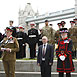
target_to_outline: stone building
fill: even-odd
[[[26,5],[24,10],[19,9],[19,18],[18,16],[19,25],[21,25],[25,27],[25,31],[26,31],[30,28],[29,24],[26,24],[25,21],[27,17],[31,17],[35,16],[39,14],[37,10],[37,12],[36,14],[32,8],[31,3],[27,3],[27,5]]]

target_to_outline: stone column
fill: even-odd
[[[28,25],[29,27],[28,22],[26,22],[25,25],[25,31],[27,34],[28,30]]]
[[[77,0],[75,0],[75,18],[77,18]]]

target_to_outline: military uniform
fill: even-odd
[[[19,31],[18,33],[17,31],[17,37],[16,37],[18,41],[19,45],[19,52],[16,53],[16,58],[18,59],[26,57],[26,54],[25,45],[26,47],[25,43],[27,43],[27,34],[23,32]]]
[[[16,54],[17,50],[18,52],[19,46],[19,45],[16,38],[13,38],[15,37],[9,38],[5,37],[1,43],[0,49],[5,48],[3,49],[10,48],[11,49],[10,52],[9,52],[5,50],[3,51],[2,55],[2,59],[4,67],[5,73],[6,73],[6,77],[15,77],[15,68]]]
[[[65,21],[61,21],[62,27],[65,27],[66,22]]]
[[[2,33],[0,33],[0,43],[2,41],[3,37]],[[1,59],[2,52],[0,52],[0,57]]]
[[[59,34],[59,30],[57,30],[55,34],[55,40],[56,44],[57,42],[61,37],[60,32]]]
[[[35,58],[36,54],[36,43],[38,43],[38,30],[34,28],[30,28],[32,29],[28,30],[28,39],[29,37],[28,42],[30,50],[30,58]]]
[[[73,49],[72,49],[74,53],[74,57],[76,57],[77,45],[77,26],[72,27],[74,28],[69,28],[70,36],[68,36],[72,39],[73,45]]]
[[[16,28],[12,26],[9,27],[11,27],[13,31],[12,36],[15,37],[16,37]]]
[[[60,29],[55,32],[55,41],[57,44],[57,42],[61,37],[60,30],[61,27],[62,29],[62,24],[60,23],[57,24],[59,28]]]
[[[57,64],[57,72],[59,72],[59,77],[62,77],[63,77],[63,73],[66,72],[66,77],[71,77],[70,76],[70,72],[74,72],[75,70],[74,65],[72,59],[72,40],[67,37],[63,39],[62,37],[59,41],[58,39],[56,50],[56,54],[58,59]],[[65,32],[68,30],[64,31],[64,29],[59,30],[61,31],[62,30]],[[68,75],[69,73],[69,76]],[[61,75],[62,75],[62,76],[61,76]]]
[[[43,44],[42,41],[42,34],[39,35],[38,46],[39,46]]]
[[[55,30],[53,29],[51,28],[53,27],[46,26],[42,28],[42,36],[46,36],[48,39],[48,43],[50,44],[54,44],[55,42],[55,36],[54,38],[55,34]]]

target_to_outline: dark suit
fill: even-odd
[[[51,65],[48,64],[51,63],[53,64],[53,59],[54,53],[53,46],[48,44],[47,44],[45,52],[45,53],[44,57],[42,51],[43,53],[43,45],[39,46],[37,59],[37,63],[41,64],[40,65],[41,71],[41,77],[51,77]],[[43,62],[42,58],[46,58],[45,59]]]

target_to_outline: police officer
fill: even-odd
[[[16,37],[16,28],[14,27],[13,26],[14,21],[10,20],[9,23],[9,24],[13,31],[12,36],[15,37]]]
[[[16,53],[16,58],[19,59],[26,57],[26,49],[25,51],[27,40],[27,35],[28,34],[24,33],[24,27],[22,26],[19,27],[19,32],[17,32],[17,37],[16,37],[18,41],[19,45],[19,52]]]
[[[61,37],[63,37],[59,40],[58,40],[56,48],[56,54],[58,59],[57,64],[57,72],[59,72],[59,77],[64,77],[64,71],[66,73],[66,77],[71,77],[71,72],[74,72],[75,71],[72,59],[72,40],[67,37],[68,35],[67,36],[68,30],[67,28],[62,28],[60,29]]]
[[[45,20],[45,27],[42,28],[42,36],[46,36],[48,39],[48,43],[50,44],[54,44],[55,40],[55,30],[53,28],[48,25],[48,20]]]
[[[59,30],[58,29],[55,33],[55,40],[56,44],[57,42],[61,37],[60,33],[59,32],[59,31],[62,27],[62,24],[60,23],[56,24],[58,25]]]
[[[6,76],[7,77],[15,77],[15,68],[16,54],[17,50],[18,52],[19,46],[17,39],[14,37],[12,35],[13,30],[9,27],[7,28],[6,29],[6,36],[8,36],[4,38],[1,42],[0,46],[0,50],[3,52],[2,57],[3,64]]]
[[[30,24],[31,28],[32,29],[28,30],[28,38],[29,38],[28,42],[30,50],[30,58],[32,59],[36,57],[36,43],[38,43],[38,34],[39,36],[38,31],[39,30],[35,29],[34,25],[35,27],[35,23],[33,22]]]

